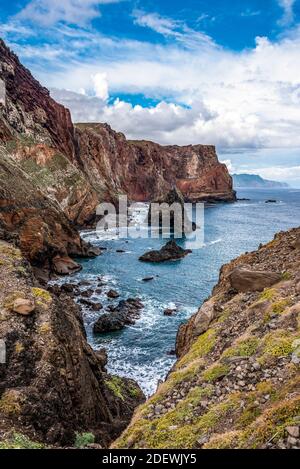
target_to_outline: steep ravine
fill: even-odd
[[[245,254],[221,268],[220,279],[211,296],[188,322],[180,328],[177,338],[177,361],[166,380],[146,403],[137,409],[130,425],[119,439],[112,445],[116,448],[300,448],[300,406],[300,228],[277,234],[273,241],[254,252]]]
[[[94,352],[87,342],[80,309],[66,293],[47,290],[40,287],[35,278],[29,263],[23,258],[20,251],[11,244],[0,241],[0,330],[1,348],[5,343],[6,357],[0,364],[0,448],[19,447],[34,447],[38,444],[48,447],[74,445],[75,441],[88,438],[89,442],[105,447],[120,434],[130,420],[135,406],[142,402],[145,396],[133,380],[113,376],[107,373],[105,354]]]

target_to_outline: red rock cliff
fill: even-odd
[[[162,146],[156,143],[148,141],[128,141],[123,134],[115,132],[106,124],[77,124],[77,133],[80,144],[80,153],[79,157],[85,172],[94,183],[102,183],[102,190],[117,192],[125,192],[131,200],[140,201],[147,201],[164,195],[175,185],[181,190],[186,200],[194,202],[202,200],[235,200],[235,194],[232,188],[232,180],[225,165],[218,161],[215,147],[206,145],[172,146]]]

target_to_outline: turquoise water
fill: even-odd
[[[255,190],[239,191],[238,197],[248,197],[251,201],[242,201],[232,204],[221,204],[205,208],[205,245],[180,261],[156,265],[142,263],[137,259],[141,254],[152,248],[159,249],[167,241],[160,239],[97,239],[95,232],[84,232],[83,237],[92,241],[97,245],[108,248],[99,258],[82,261],[83,269],[76,277],[87,278],[96,286],[98,276],[104,276],[105,285],[101,294],[93,297],[104,305],[115,304],[121,299],[131,296],[140,297],[145,305],[140,318],[135,325],[115,333],[94,335],[92,331],[92,325],[101,312],[83,312],[89,341],[94,348],[106,347],[109,356],[108,369],[112,373],[133,378],[138,381],[148,395],[155,391],[158,380],[163,379],[175,360],[174,356],[168,354],[175,346],[176,333],[180,324],[188,319],[210,294],[212,288],[218,280],[219,270],[222,265],[244,252],[257,249],[259,244],[269,241],[276,232],[299,226],[300,214],[300,190]],[[113,302],[107,299],[105,292],[111,288],[116,289],[122,296]],[[177,306],[177,313],[172,317],[163,316],[164,308]],[[143,282],[142,277],[155,276],[154,280],[147,283]],[[278,204],[265,204],[266,199],[278,199]],[[125,253],[117,253],[116,249],[124,249]],[[179,242],[183,247],[185,242]]]

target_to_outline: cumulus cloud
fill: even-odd
[[[269,167],[254,169],[250,169],[248,172],[251,174],[260,174],[263,178],[279,181],[300,181],[300,166],[275,166],[273,167]]]
[[[100,73],[100,72],[93,76],[92,75],[92,79],[94,86],[95,96],[105,101],[108,99],[109,95],[108,90],[108,86],[107,77],[106,73]]]
[[[284,12],[283,16],[282,17],[279,22],[282,25],[288,25],[292,23],[294,19],[294,13],[293,8],[296,0],[278,0],[279,5],[281,6]]]
[[[119,101],[107,107],[104,114],[100,105],[92,120],[106,120],[118,130],[129,133],[133,138],[154,138],[165,144],[211,143],[218,145],[220,149],[232,149],[292,147],[300,146],[300,83],[299,74],[300,52],[300,30],[295,30],[293,34],[275,43],[266,38],[257,38],[256,47],[242,52],[233,52],[216,47],[199,44],[197,52],[171,44],[159,45],[135,41],[123,41],[99,36],[97,40],[96,60],[66,66],[63,71],[41,76],[43,82],[53,87],[64,88],[67,82],[70,91],[84,89],[86,95],[97,95],[105,101],[109,84],[110,94],[143,94],[161,102],[156,107],[144,108]],[[84,103],[77,109],[68,97],[68,104],[75,120],[88,120]],[[98,92],[95,87],[95,77],[99,76],[100,82]]]
[[[83,25],[88,23],[93,19],[101,15],[99,8],[100,5],[112,3],[117,3],[123,0],[41,0],[31,0],[16,16],[17,19],[24,20],[28,20],[32,22],[48,26],[61,22],[76,25]]]

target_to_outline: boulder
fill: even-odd
[[[139,299],[130,298],[127,300],[123,300],[119,302],[118,306],[113,309],[110,313],[106,313],[100,316],[94,325],[93,329],[95,333],[111,332],[123,329],[127,325],[134,324],[140,315],[140,310],[142,309],[143,305]]]
[[[12,308],[13,311],[19,314],[26,316],[32,314],[35,309],[35,304],[33,300],[29,299],[21,298],[17,298],[14,302]]]
[[[111,299],[114,299],[119,297],[120,296],[118,292],[114,290],[112,290],[112,289],[107,292],[107,297]]]
[[[178,260],[183,258],[187,255],[193,251],[189,250],[186,250],[177,245],[176,240],[172,240],[168,242],[159,250],[155,250],[147,252],[140,257],[139,260],[145,262],[155,262],[153,263]]]
[[[239,292],[249,292],[262,291],[266,288],[270,287],[281,280],[281,274],[276,272],[268,271],[253,271],[243,267],[236,267],[229,275],[230,286]]]
[[[300,250],[300,237],[298,237],[294,242],[292,246],[293,246],[293,248],[298,250],[299,248]]]
[[[164,310],[163,314],[166,316],[172,316],[176,311],[176,309],[168,308]]]
[[[52,259],[52,263],[53,269],[56,274],[63,275],[69,275],[76,272],[80,271],[82,269],[81,265],[80,265],[69,257],[67,256],[56,256]]]

